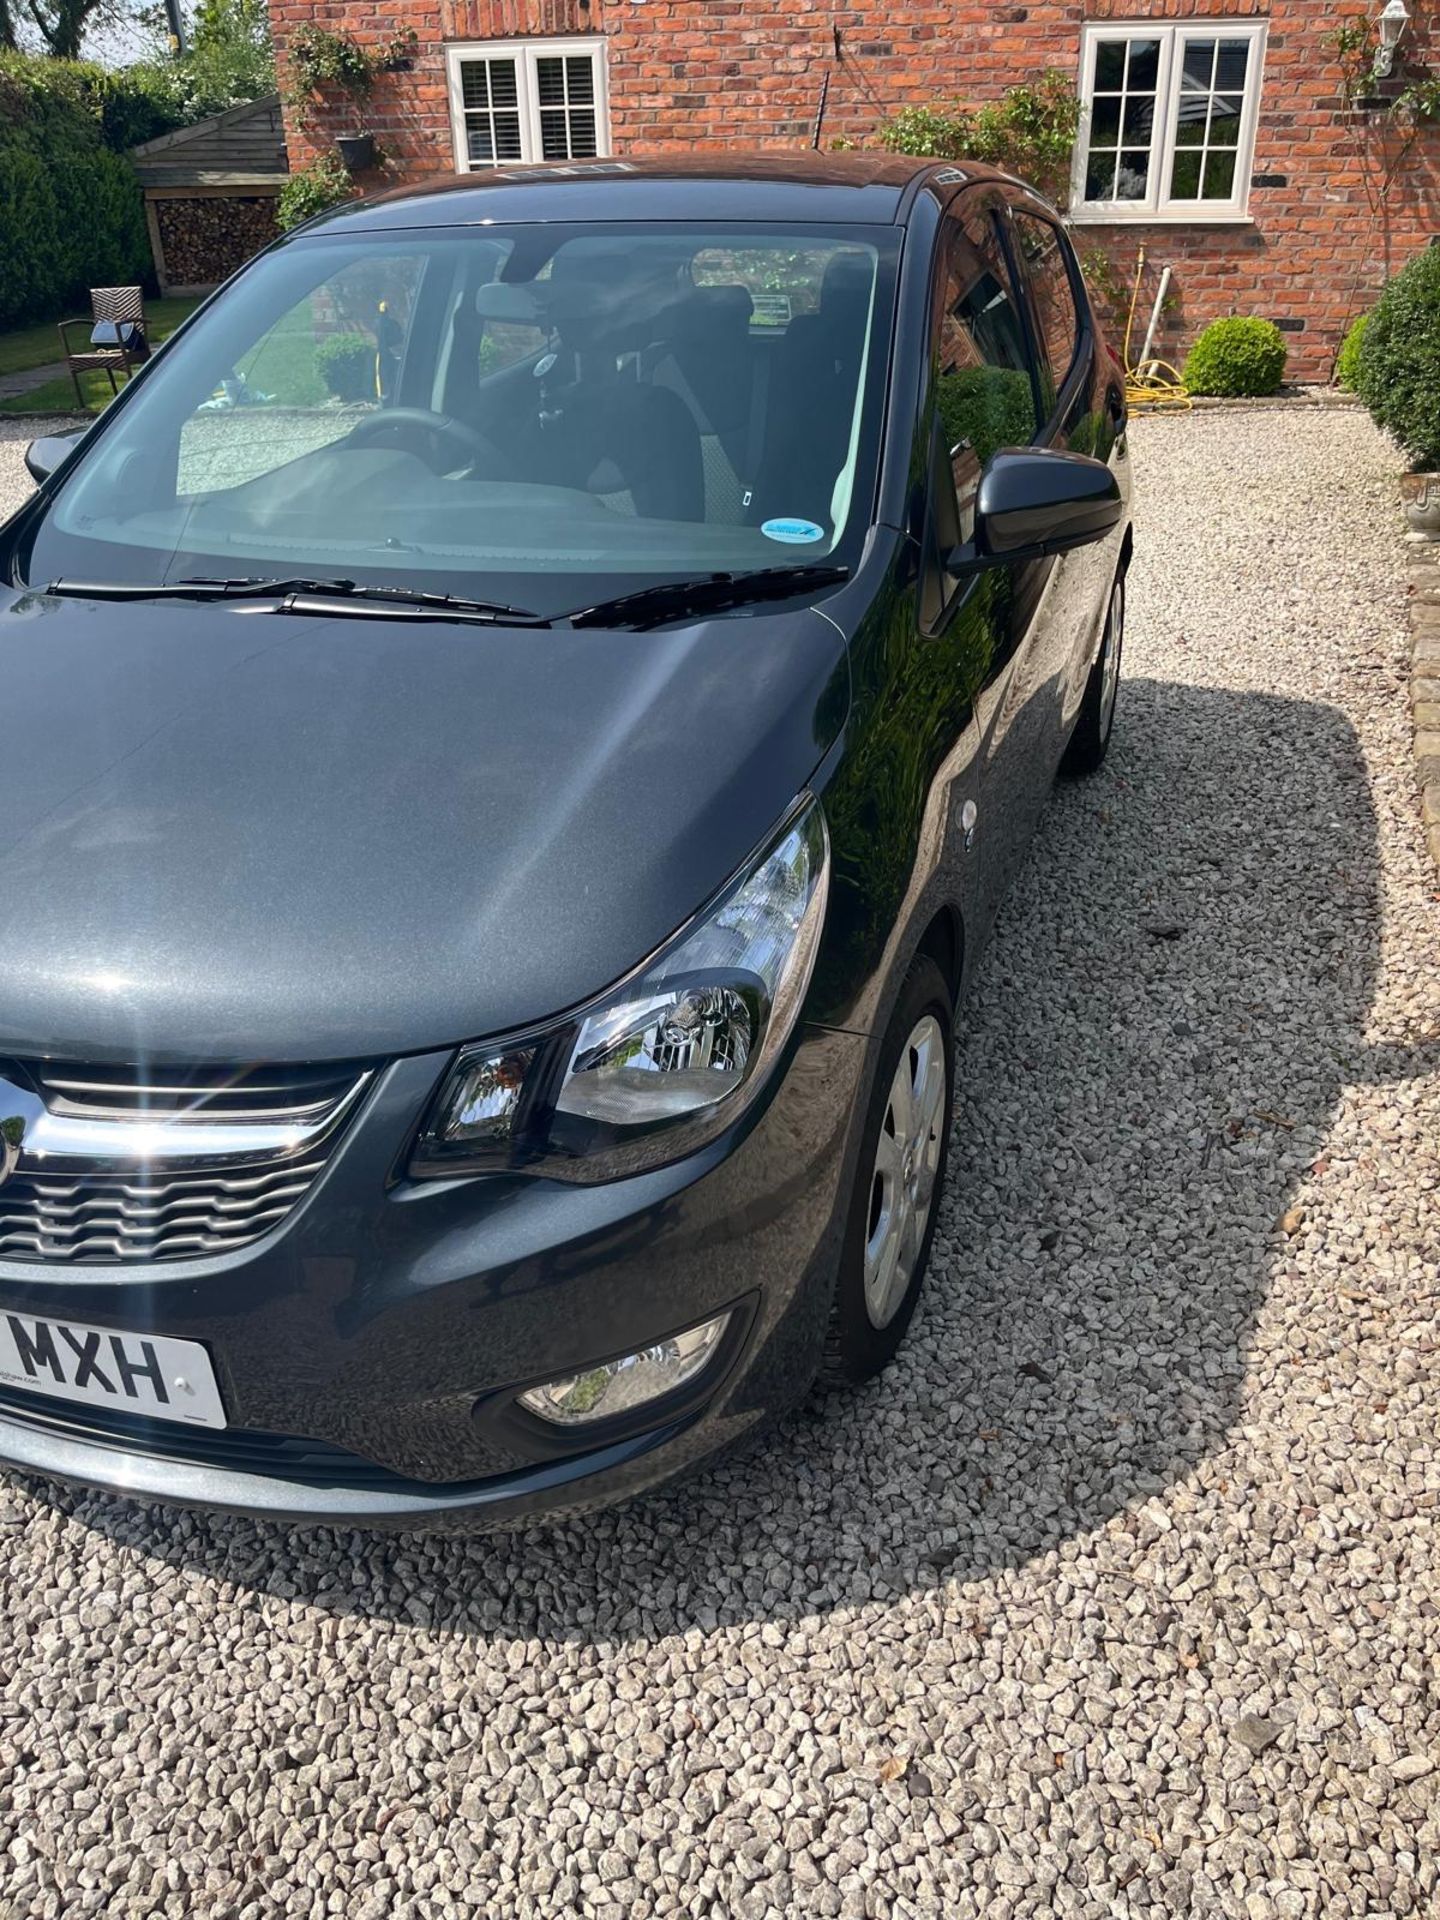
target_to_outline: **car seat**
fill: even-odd
[[[868,256],[856,252],[836,254],[825,270],[817,311],[792,318],[777,347],[770,377],[766,429],[758,479],[748,517],[753,524],[775,515],[806,518],[831,530],[834,485],[847,458],[874,284],[874,269]]]

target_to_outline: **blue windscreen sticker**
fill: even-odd
[[[762,523],[760,531],[767,537],[778,542],[793,544],[806,544],[820,541],[825,538],[825,530],[819,525],[809,520],[789,517],[771,518]]]

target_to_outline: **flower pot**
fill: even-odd
[[[1408,537],[1415,542],[1440,542],[1440,472],[1404,475],[1401,484],[1402,501],[1410,531]]]
[[[373,134],[367,132],[353,135],[336,137],[336,148],[342,164],[352,173],[364,172],[372,168],[376,160],[375,139]]]

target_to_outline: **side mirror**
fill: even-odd
[[[1118,525],[1123,513],[1123,501],[1117,479],[1106,464],[1089,456],[1048,449],[1002,449],[993,455],[981,477],[976,504],[973,542],[950,550],[946,557],[947,572],[958,575],[1002,565],[1023,563],[1100,541]]]
[[[43,436],[30,443],[24,455],[25,466],[33,479],[38,483],[47,479],[68,456],[87,430],[80,429],[68,434]]]

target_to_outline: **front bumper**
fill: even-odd
[[[774,1084],[739,1128],[675,1167],[595,1188],[513,1176],[421,1183],[395,1179],[396,1167],[450,1055],[393,1061],[305,1200],[279,1229],[243,1252],[202,1261],[92,1268],[0,1264],[0,1307],[36,1316],[203,1341],[212,1359],[230,1426],[219,1432],[132,1419],[15,1392],[0,1395],[0,1462],[142,1497],[299,1521],[408,1526],[509,1523],[606,1504],[655,1484],[744,1433],[808,1389],[822,1349],[839,1252],[867,1048],[862,1037],[806,1027]],[[532,1447],[506,1411],[523,1387],[634,1348],[732,1307],[744,1314],[744,1332],[699,1396],[674,1409],[658,1402],[647,1429]]]

